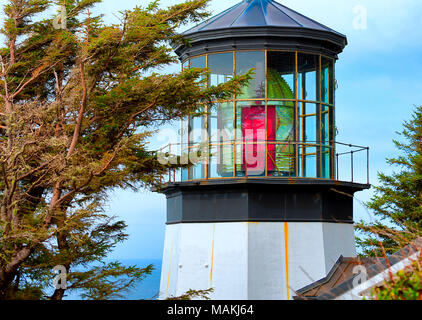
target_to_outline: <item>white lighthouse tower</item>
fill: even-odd
[[[352,257],[356,255],[353,222],[353,194],[369,187],[369,181],[362,184],[341,180],[338,174],[338,162],[343,154],[335,137],[335,62],[347,43],[346,37],[272,0],[246,0],[184,33],[191,43],[175,49],[185,68],[209,68],[211,73],[207,83],[212,87],[254,68],[254,78],[241,93],[226,101],[216,101],[211,105],[198,106],[198,110],[205,110],[208,114],[188,119],[182,123],[181,154],[198,154],[198,149],[206,145],[208,152],[201,152],[201,161],[180,172],[180,181],[171,181],[162,188],[167,197],[167,220],[160,292],[160,299],[182,295],[191,289],[200,290],[215,289],[209,298],[223,300],[291,300],[296,290],[326,276],[340,256]],[[352,161],[357,149],[351,148]],[[206,135],[195,133],[205,129]]]

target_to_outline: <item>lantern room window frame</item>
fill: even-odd
[[[236,75],[237,59],[238,53],[257,52],[264,52],[264,79],[265,85],[263,97],[241,98],[234,96],[229,100],[212,101],[212,105],[223,104],[230,104],[233,112],[232,119],[232,141],[228,143],[210,140],[208,143],[210,154],[208,161],[195,164],[187,169],[183,169],[181,175],[182,181],[221,179],[245,177],[255,177],[248,174],[248,169],[240,169],[237,148],[244,148],[246,143],[238,141],[239,130],[237,126],[238,120],[238,105],[244,103],[251,102],[251,105],[261,102],[265,109],[265,130],[268,131],[268,108],[272,103],[292,103],[294,112],[294,141],[289,141],[288,148],[293,147],[294,159],[288,159],[289,167],[289,173],[274,175],[268,171],[269,150],[275,145],[283,145],[283,141],[261,141],[253,144],[264,144],[265,154],[265,173],[255,176],[261,178],[292,178],[335,179],[336,158],[335,153],[335,64],[337,59],[320,53],[298,50],[254,49],[256,50],[232,50],[208,53],[190,57],[182,62],[182,69],[194,67],[210,68],[210,76],[207,81],[207,85],[211,85],[213,74],[212,66],[209,65],[209,57],[226,54],[231,54],[233,59],[232,68],[232,76]],[[294,95],[293,99],[269,97],[268,74],[268,52],[274,52],[294,54]],[[207,114],[200,117],[191,117],[181,121],[181,151],[189,153],[198,146],[198,141],[190,141],[191,133],[199,125],[210,134],[213,120],[212,109],[210,105],[198,106]],[[299,55],[310,55],[317,59],[319,67],[315,70],[316,84],[315,100],[300,99],[305,93],[299,94],[298,90],[302,87],[298,83],[299,79],[304,80],[299,73]],[[231,147],[232,162],[230,175],[217,177],[215,166],[215,160],[212,152],[218,148],[226,150]],[[308,140],[306,133],[307,120],[315,116],[315,141]],[[330,73],[332,78],[327,81],[328,92],[322,92],[322,83]],[[323,70],[323,61],[331,61],[332,70]],[[195,64],[196,59],[204,59],[205,66]],[[313,160],[315,167],[315,172],[310,172],[310,164]],[[315,110],[307,111],[307,105],[315,106]],[[290,161],[293,162],[293,170],[290,169]],[[322,133],[323,126],[326,130]]]

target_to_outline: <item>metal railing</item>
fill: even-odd
[[[244,141],[227,141],[223,143],[206,142],[190,145],[178,143],[169,144],[157,151],[157,155],[163,164],[167,162],[171,167],[167,176],[163,179],[162,183],[168,183],[184,181],[230,179],[242,177],[253,178],[319,179],[341,181],[365,184],[370,184],[370,170],[369,166],[370,148],[356,145],[339,142],[324,144],[312,142],[302,142],[256,141],[252,142]],[[213,161],[216,155],[212,151],[217,148],[217,156],[221,155],[223,147],[231,147],[232,152],[228,155],[232,160],[232,175],[218,176],[211,174],[210,167],[216,165]],[[244,162],[247,155],[253,153],[264,166],[258,174]],[[195,166],[201,166],[202,175],[200,177],[189,174]],[[179,165],[185,166],[182,170]],[[190,158],[196,158],[196,162]],[[312,169],[308,169],[311,163]]]
[[[349,144],[342,143],[337,141],[335,145],[353,149],[349,151],[337,152],[336,155],[336,180],[339,180],[340,174],[340,165],[339,167],[341,157],[350,157],[350,168],[351,182],[355,182],[355,161],[356,155],[363,153],[365,154],[366,176],[366,184],[370,185],[370,162],[369,164],[370,156],[370,147],[365,147]]]

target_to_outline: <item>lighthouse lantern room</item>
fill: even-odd
[[[244,0],[233,7],[185,32],[184,36],[190,40],[190,45],[181,45],[175,49],[184,68],[207,68],[211,71],[205,85],[218,85],[253,69],[253,79],[236,95],[227,100],[198,106],[198,116],[192,116],[182,121],[180,143],[168,147],[170,151],[178,150],[182,159],[189,159],[190,165],[179,172],[172,172],[162,190],[167,198],[167,220],[160,292],[160,299],[179,296],[191,289],[202,290],[213,288],[212,299],[249,300],[263,299],[280,300],[292,299],[296,290],[326,276],[340,256],[356,257],[353,222],[353,193],[369,188],[368,171],[369,148],[340,143],[336,140],[335,63],[348,42],[345,36],[272,0]],[[364,169],[356,169],[359,154],[366,156]],[[351,168],[348,179],[341,178],[340,171],[349,164]],[[365,183],[356,183],[356,177],[364,178]],[[346,166],[340,162],[346,158]]]

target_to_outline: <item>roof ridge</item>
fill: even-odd
[[[379,261],[377,261],[367,267],[367,281],[391,268],[398,263],[414,255],[419,253],[422,247],[422,238],[418,238],[390,256],[387,257],[387,259],[383,258]],[[315,299],[321,300],[330,299],[334,299],[354,288],[353,280],[360,275],[357,274],[335,287],[320,295]]]
[[[328,30],[333,32],[338,33],[338,32],[323,24],[309,17],[304,15],[299,12],[288,7],[276,1],[270,0],[270,1],[274,3],[274,2],[286,9],[291,11],[296,14],[302,17],[303,18],[310,20],[314,23]]]
[[[326,283],[332,278],[336,271],[341,265],[345,258],[342,254],[338,259],[332,267],[326,276],[304,287],[297,290],[296,290],[299,295],[305,292],[309,291],[318,287]]]
[[[213,22],[215,22],[219,18],[229,12],[240,6],[243,2],[243,1],[240,2],[230,7],[214,16],[212,16],[206,20],[194,26],[183,32],[183,33],[187,33],[192,30],[201,26],[201,28],[197,30],[200,31],[204,28],[206,27]]]
[[[216,42],[222,42],[220,46],[233,48],[238,43],[243,41],[248,48],[253,45],[245,38],[250,38],[252,42],[256,43],[255,37],[260,39],[265,37],[271,42],[288,42],[287,39],[297,38],[299,39],[313,39],[323,46],[321,47],[311,46],[317,51],[325,52],[336,57],[337,54],[342,52],[347,43],[346,36],[329,28],[286,7],[273,0],[243,0],[235,5],[183,32],[183,36],[192,37],[192,44],[201,45],[207,45],[207,51],[211,46],[216,49]],[[186,45],[180,44],[176,46],[179,53],[186,49]],[[294,49],[298,46],[291,43],[287,46]],[[304,43],[300,40],[299,46],[306,47]],[[229,45],[227,41],[229,38],[232,43]],[[198,47],[199,52],[204,50]]]
[[[274,4],[274,2],[278,3],[278,2],[270,0],[269,0],[269,4],[270,4],[279,11],[293,21],[302,27],[304,27],[304,25],[283,11]]]
[[[235,22],[239,19],[241,15],[243,15],[245,11],[249,8],[249,3],[242,12],[241,10],[241,13],[234,19],[230,25],[231,28]],[[244,2],[248,2],[246,1],[242,1],[238,4],[240,4]]]
[[[266,24],[268,25],[267,17],[264,11],[263,3],[261,2],[264,0],[259,0],[260,5],[263,16]]]
[[[274,0],[243,0],[231,7],[187,30],[182,33],[187,34],[217,29],[234,28],[242,17],[249,14],[248,10],[252,6],[256,7],[257,12],[262,15],[263,23],[262,25],[253,25],[256,27],[269,27],[276,26],[274,27],[295,28],[312,29],[320,31],[329,32],[345,37],[344,35],[315,20],[308,17]],[[246,27],[248,26],[243,24],[239,27]],[[272,16],[268,14],[272,12]]]

